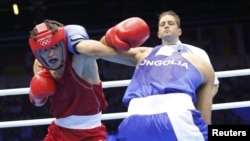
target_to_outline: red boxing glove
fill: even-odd
[[[142,44],[148,39],[150,34],[150,30],[146,22],[140,18],[138,17],[131,17],[133,18],[129,18],[119,23],[113,27],[108,30],[105,35],[105,40],[106,44],[112,47],[113,47],[119,51],[125,51],[130,49],[130,48],[139,46]]]
[[[43,69],[40,71],[35,75],[33,77],[30,83],[30,93],[29,97],[31,102],[34,103],[35,106],[42,106],[46,103],[48,96],[50,96],[54,94],[56,90],[55,80],[54,79],[51,75],[48,69]]]

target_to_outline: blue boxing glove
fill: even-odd
[[[76,55],[80,53],[75,49],[75,47],[80,41],[84,40],[88,40],[89,38],[89,37],[84,27],[83,27],[79,25],[67,25],[63,27],[65,28],[64,29],[66,33],[67,39],[68,50],[73,54]]]

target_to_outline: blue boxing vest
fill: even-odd
[[[134,74],[128,87],[127,88],[123,98],[123,104],[128,105],[131,99],[141,97],[145,97],[157,94],[180,93],[185,93],[191,96],[193,102],[197,101],[196,100],[196,96],[195,92],[198,87],[202,84],[202,78],[199,71],[187,60],[180,54],[183,52],[189,52],[185,45],[177,44],[178,45],[166,46],[157,46],[153,48],[151,53],[138,64],[135,70]],[[177,51],[176,48],[181,48],[180,52]]]

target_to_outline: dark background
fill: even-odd
[[[152,37],[155,37],[157,26],[158,15],[165,10],[173,9],[182,17],[182,28],[186,29],[191,28],[195,28],[213,26],[243,24],[249,24],[250,16],[249,18],[250,5],[248,0],[169,0],[95,0],[18,0],[0,0],[0,10],[1,16],[0,29],[1,33],[0,39],[1,47],[18,46],[28,46],[26,41],[30,30],[32,29],[35,24],[39,23],[45,19],[52,19],[57,20],[65,24],[80,24],[84,26],[88,29],[88,32],[92,38],[96,37],[97,38],[101,35],[111,26],[126,18],[133,16],[138,16],[144,19],[150,26],[152,30]],[[12,5],[14,2],[19,4],[20,15],[17,16],[12,13]]]
[[[205,50],[209,55],[212,63],[216,71],[243,69],[249,68],[250,64],[249,58],[250,50],[250,0],[208,0],[204,1],[200,0],[146,0],[142,1],[136,0],[39,0],[1,0],[0,3],[0,74],[0,89],[19,88],[28,88],[32,73],[33,56],[28,45],[28,41],[29,31],[37,24],[41,22],[45,19],[51,19],[59,21],[64,24],[79,24],[84,26],[87,30],[90,38],[99,40],[108,28],[129,17],[136,16],[143,18],[149,25],[151,30],[151,37],[146,41],[145,46],[154,46],[161,43],[157,36],[157,29],[158,15],[165,10],[174,10],[181,16],[183,33],[181,37],[182,42],[195,45]],[[31,119],[50,118],[48,102],[44,107],[38,108],[29,103],[27,94],[19,96],[8,96],[0,97],[0,121],[22,120]],[[215,96],[214,103],[218,103],[242,101],[250,100],[249,76],[239,76],[241,77],[220,78],[220,86],[218,94]],[[19,127],[13,128],[0,129],[0,141],[29,141],[41,140],[46,133],[47,125],[45,126]],[[214,124],[250,124],[250,108],[239,108],[235,109],[213,111],[213,115],[212,119]],[[130,79],[134,68],[98,60],[100,70],[100,74],[103,81]],[[126,108],[122,105],[121,100],[126,87],[110,88],[104,90],[109,106],[105,113],[126,112]],[[113,120],[111,121],[103,121],[107,128],[109,133],[115,133],[118,125],[121,120]],[[19,4],[20,15],[17,16],[12,13],[12,5],[14,2]]]

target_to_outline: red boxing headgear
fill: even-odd
[[[59,43],[62,42],[63,50],[62,54],[63,52],[64,61],[61,63],[64,63],[66,59],[67,55],[66,40],[66,35],[63,27],[59,25],[56,32],[51,32],[53,31],[49,30],[45,23],[41,23],[35,27],[37,31],[38,32],[36,37],[34,38],[30,38],[29,40],[29,44],[31,48],[33,53],[36,58],[43,66],[44,67],[50,69],[48,65],[46,63],[41,57],[39,53],[39,50],[44,49],[49,49]]]

